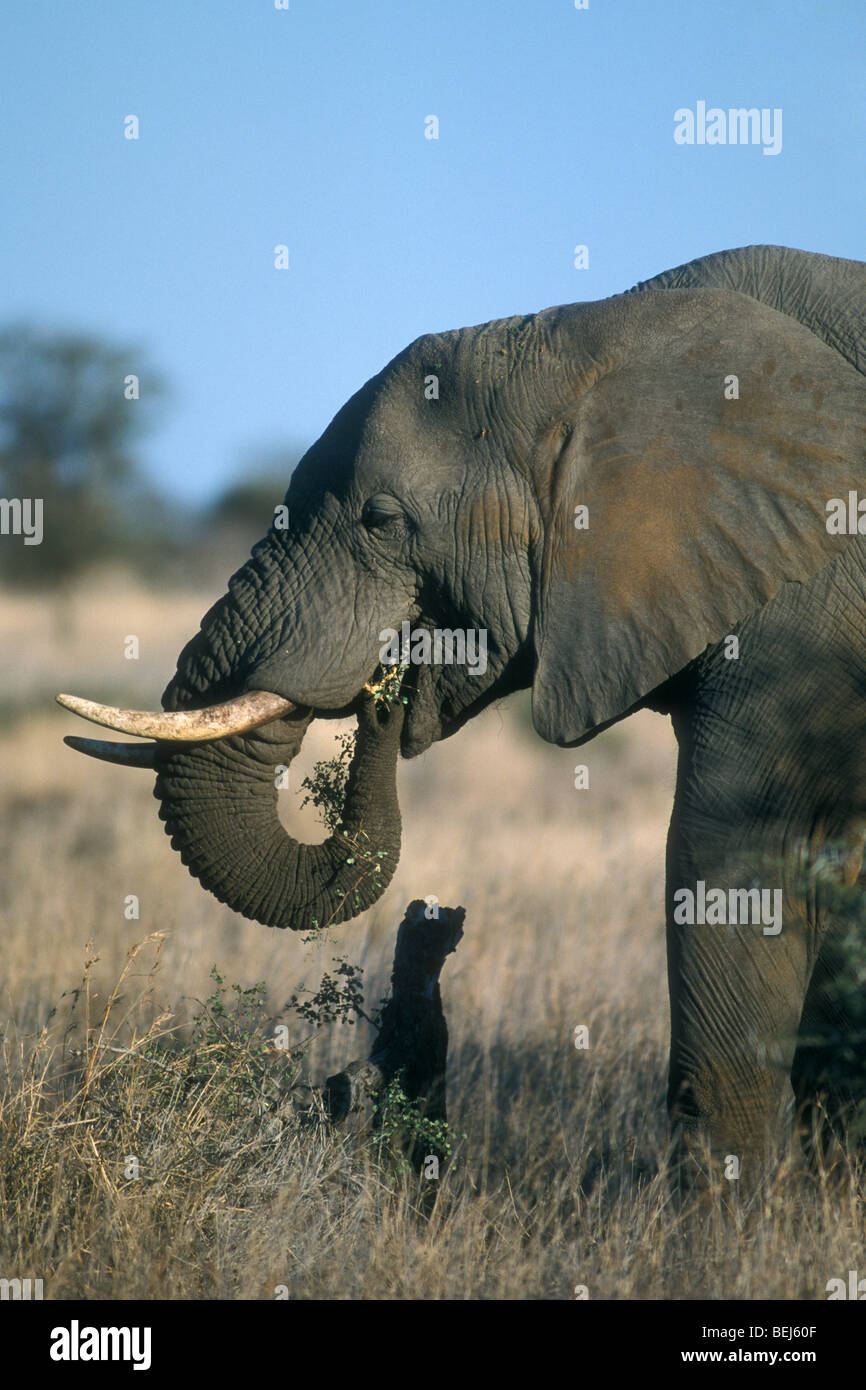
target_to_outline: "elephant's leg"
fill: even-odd
[[[809,1018],[826,1016],[826,981],[837,978],[838,953],[827,933],[834,918],[830,901],[812,871],[829,849],[838,854],[844,888],[853,886],[860,868],[866,822],[866,726],[863,719],[865,684],[862,659],[862,582],[846,555],[844,564],[830,567],[811,588],[790,584],[776,599],[739,626],[737,659],[728,659],[725,643],[709,649],[665,693],[680,747],[675,805],[669,840],[667,904],[672,1031],[669,1104],[684,1139],[705,1137],[715,1155],[755,1156],[772,1149],[780,1133],[779,1112],[792,1097],[791,1076],[797,1035],[809,991]],[[780,898],[782,930],[766,932],[764,922],[686,924],[676,919],[676,892],[700,883],[727,892],[757,887]],[[806,1053],[800,1052],[795,1073],[801,1099],[806,1094]]]
[[[668,874],[668,953],[671,1006],[671,1044],[668,1107],[681,1153],[697,1157],[697,1150],[706,1149],[716,1178],[757,1180],[776,1154],[791,1093],[790,1075],[808,972],[804,933],[791,926],[798,916],[798,906],[757,862],[741,852],[730,859],[720,853],[715,837],[690,836],[686,847],[672,829]],[[673,902],[679,889],[688,888],[699,897],[702,882],[706,892],[722,889],[729,907],[733,890],[747,889],[756,881],[771,892],[780,887],[783,928],[777,935],[765,935],[763,921],[753,921],[751,911],[744,922],[682,922],[682,898]]]
[[[671,1017],[671,1043],[668,1107],[686,1174],[702,1149],[717,1179],[743,1180],[741,1189],[758,1181],[777,1154],[792,1096],[790,1077],[799,1021],[814,960],[808,910],[795,867],[792,846],[801,840],[790,821],[770,812],[761,790],[766,786],[766,758],[776,761],[764,738],[764,747],[731,711],[706,706],[698,691],[686,715],[674,715],[680,747],[676,797],[668,841],[666,906]]]

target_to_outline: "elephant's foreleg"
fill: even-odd
[[[668,938],[672,1022],[668,1104],[672,1126],[682,1152],[695,1155],[704,1148],[715,1178],[756,1180],[778,1153],[778,1141],[791,1095],[790,1078],[802,992],[803,969],[797,953],[782,943],[757,938],[762,926],[677,925],[669,923]]]
[[[682,786],[678,789],[668,846],[667,919],[669,981],[671,1005],[671,1044],[668,1106],[680,1156],[702,1165],[701,1149],[715,1179],[754,1184],[775,1157],[791,1097],[790,1073],[810,965],[802,905],[783,882],[781,839],[752,842],[727,820],[720,824],[706,813],[683,822]]]

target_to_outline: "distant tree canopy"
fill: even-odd
[[[209,515],[215,523],[257,527],[257,534],[261,534],[270,526],[276,505],[282,502],[288,486],[288,475],[279,476],[268,473],[262,475],[258,474],[238,480],[230,485],[218,496],[209,509]]]
[[[0,571],[5,581],[33,585],[57,585],[98,560],[126,556],[131,539],[141,536],[140,522],[143,513],[151,525],[157,522],[155,499],[146,489],[136,462],[135,442],[153,420],[153,404],[166,393],[162,379],[147,365],[138,350],[79,334],[65,335],[17,324],[0,331],[0,497],[8,503],[0,512]],[[23,535],[13,533],[17,516],[13,499],[30,501],[41,500],[42,543],[25,544]],[[128,380],[134,372],[140,386]]]
[[[65,334],[15,324],[0,331],[0,578],[5,584],[60,589],[91,566],[108,560],[126,564],[157,587],[222,587],[229,575],[246,560],[252,545],[269,527],[303,448],[294,445],[247,451],[239,469],[240,477],[202,509],[162,496],[145,480],[138,458],[139,439],[154,423],[166,389],[163,378],[147,363],[139,349],[81,334]],[[41,537],[36,544],[34,505],[41,502]]]
[[[203,517],[204,526],[199,528],[193,547],[197,572],[214,578],[218,572],[223,580],[245,561],[253,544],[264,535],[274,520],[274,508],[283,502],[293,469],[305,450],[288,442],[285,447],[245,453],[241,476],[226,487],[209,506]]]
[[[290,444],[284,446],[246,453],[241,476],[220,493],[210,507],[209,514],[214,522],[257,527],[257,534],[262,534],[273,521],[274,507],[282,502],[289,485],[292,472],[304,452],[303,446]]]

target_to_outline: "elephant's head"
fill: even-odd
[[[116,719],[113,726],[156,734],[157,797],[172,843],[205,886],[239,912],[270,925],[300,929],[347,919],[376,899],[395,868],[400,838],[394,771],[399,750],[411,757],[454,732],[494,699],[531,684],[535,727],[550,742],[577,744],[629,711],[789,581],[806,581],[846,542],[826,527],[826,500],[844,496],[864,477],[864,379],[830,342],[846,338],[844,297],[825,334],[814,314],[763,304],[751,283],[743,288],[659,288],[420,338],[353,396],[298,465],[277,521],[181,654],[160,715],[138,726]],[[290,763],[311,718],[356,712],[360,727],[341,825],[324,845],[302,847],[287,837],[278,820],[275,768]],[[385,635],[406,623],[413,634],[400,699],[376,700]],[[467,660],[430,662],[418,629],[468,635]],[[210,707],[232,701],[218,719]]]

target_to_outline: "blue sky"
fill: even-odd
[[[417,334],[609,294],[702,253],[755,242],[780,243],[860,259],[866,258],[866,102],[863,79],[866,23],[862,0],[658,0],[591,0],[587,11],[566,0],[295,0],[285,12],[268,0],[11,0],[0,22],[0,108],[4,193],[0,235],[0,323],[22,318],[142,345],[172,383],[173,400],[143,445],[143,462],[158,485],[187,501],[207,500],[227,484],[256,450],[313,442],[348,396]],[[701,101],[721,107],[782,108],[782,153],[766,157],[759,146],[676,145],[673,112]],[[140,119],[140,139],[125,140],[123,121],[131,113]],[[574,269],[574,245],[589,246],[589,270]],[[274,269],[274,246],[289,246],[289,270]],[[426,116],[439,117],[439,140],[424,139]]]

